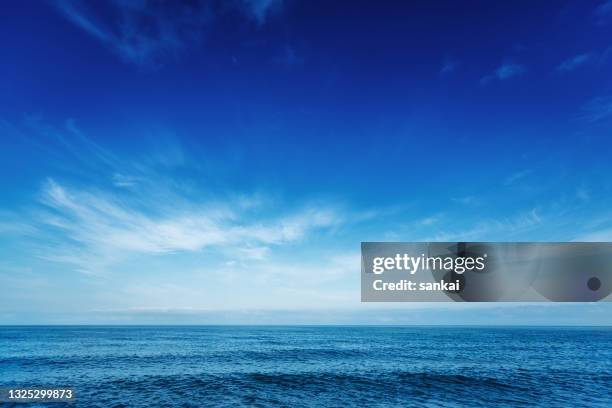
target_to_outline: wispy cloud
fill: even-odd
[[[534,208],[530,210],[519,214],[514,217],[510,218],[490,219],[477,222],[473,227],[461,230],[453,231],[441,231],[432,236],[426,237],[419,240],[426,241],[468,241],[472,240],[493,241],[501,234],[508,239],[518,234],[533,230],[542,224],[543,220],[537,208]]]
[[[0,212],[0,234],[7,236],[16,236],[31,235],[36,233],[37,229],[32,225],[22,220],[16,220],[14,214],[4,212]]]
[[[509,176],[505,178],[503,184],[506,186],[510,186],[515,184],[523,180],[532,173],[531,169],[525,169],[513,173],[509,175]]]
[[[508,61],[499,66],[494,72],[481,78],[480,83],[482,85],[486,85],[496,80],[502,81],[506,80],[522,75],[526,72],[526,68],[524,65],[513,62]]]
[[[79,129],[75,120],[69,119],[58,125],[52,124],[36,117],[27,117],[21,126],[6,127],[6,133],[19,137],[20,141],[29,145],[33,153],[50,160],[54,169],[82,179],[90,179],[98,184],[101,179],[108,180],[117,188],[146,188],[153,189],[165,184],[177,184],[171,176],[172,170],[187,166],[197,167],[199,165],[189,158],[179,140],[172,135],[168,136],[162,132],[156,132],[154,137],[148,142],[143,140],[140,155],[129,160],[116,154],[90,138]]]
[[[580,187],[576,189],[576,196],[579,200],[583,202],[587,202],[590,201],[591,197],[590,191],[584,187]]]
[[[24,126],[6,128],[19,135],[22,141],[36,147],[31,150],[38,157],[53,158],[48,168],[51,176],[42,182],[36,202],[32,202],[25,208],[0,213],[0,231],[19,238],[19,245],[42,259],[68,265],[81,272],[98,273],[138,256],[155,257],[184,253],[186,258],[206,250],[214,259],[239,254],[243,259],[264,260],[286,245],[309,245],[310,239],[333,234],[348,223],[360,223],[380,215],[380,211],[350,211],[345,205],[330,199],[303,199],[291,205],[281,202],[276,194],[262,191],[238,191],[218,180],[210,186],[206,156],[198,153],[198,160],[193,159],[193,150],[187,152],[177,139],[156,140],[156,147],[142,145],[137,156],[126,157],[116,151],[112,152],[90,139],[70,120],[58,128],[40,120],[28,120]]]
[[[573,71],[589,62],[592,58],[592,55],[589,53],[583,53],[575,56],[564,61],[556,67],[557,72],[568,72]]]
[[[272,11],[281,7],[283,0],[243,0],[245,5],[248,12],[260,25],[264,23],[269,15]]]
[[[600,0],[599,5],[594,9],[593,13],[596,25],[600,26],[604,26],[609,23],[612,16],[612,0]]]
[[[108,13],[103,17],[99,13],[95,13],[91,6],[79,1],[61,1],[56,3],[58,8],[67,19],[90,35],[110,48],[126,62],[149,67],[158,66],[168,59],[174,59],[181,53],[188,44],[200,42],[204,34],[203,29],[212,17],[212,11],[203,4],[174,4],[170,7],[164,7],[163,3],[153,4],[144,2],[106,3]]]
[[[300,66],[304,64],[305,59],[296,52],[295,48],[288,46],[286,46],[281,54],[275,58],[274,57],[274,61],[278,64],[288,68],[293,67]]]
[[[589,122],[597,122],[609,119],[612,115],[612,97],[609,96],[605,97],[599,97],[595,98],[590,101],[583,107],[583,111],[580,118]]]
[[[595,9],[595,14],[599,16],[607,16],[612,14],[612,0],[608,0],[606,1],[602,1],[599,6],[598,5]]]
[[[116,173],[112,175],[113,184],[117,187],[121,187],[128,188],[136,186],[141,180],[140,178],[133,176],[125,175],[120,173]]]
[[[302,239],[311,231],[323,228],[330,228],[342,222],[342,216],[332,207],[308,206],[288,214],[269,217],[248,215],[235,203],[213,204],[209,203],[196,206],[177,206],[177,202],[159,203],[142,196],[137,202],[130,196],[96,190],[71,189],[53,180],[48,180],[41,191],[41,202],[46,208],[38,216],[39,225],[59,231],[65,238],[61,245],[53,249],[54,253],[48,259],[75,264],[82,270],[89,270],[91,258],[102,257],[120,258],[131,253],[160,254],[184,251],[198,251],[208,247],[236,248],[243,255],[259,259],[267,252],[266,245],[280,245]],[[150,203],[143,207],[143,200]]]
[[[441,67],[440,70],[440,75],[443,76],[449,75],[455,72],[459,66],[459,62],[453,58],[447,57],[443,62]]]
[[[175,59],[184,53],[189,46],[200,44],[216,15],[226,9],[217,10],[213,8],[213,3],[204,1],[164,3],[147,1],[135,2],[97,2],[94,9],[93,4],[77,0],[56,1],[56,8],[72,23],[111,49],[125,61],[143,67],[158,67],[168,60]],[[245,0],[232,3],[244,15],[254,20],[260,25],[264,23],[269,11],[282,4],[281,0]]]
[[[471,205],[475,205],[479,203],[480,201],[478,197],[474,196],[464,196],[460,197],[455,197],[450,199],[455,203],[457,203],[468,206]]]
[[[442,219],[443,215],[444,214],[436,214],[438,215],[434,215],[420,219],[417,224],[421,226],[425,226],[428,227],[432,226],[437,223]]]

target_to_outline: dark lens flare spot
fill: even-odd
[[[587,283],[588,288],[593,291],[597,291],[601,286],[601,282],[597,277],[593,277],[589,279]]]

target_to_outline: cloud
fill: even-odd
[[[19,236],[27,235],[31,235],[37,232],[36,228],[29,224],[25,222],[15,222],[12,217],[6,215],[1,217],[0,218],[0,234],[5,235],[21,235]]]
[[[600,0],[600,4],[594,9],[593,13],[596,25],[600,26],[604,26],[608,24],[611,16],[612,16],[612,0]]]
[[[155,68],[163,65],[166,61],[176,59],[185,52],[189,46],[201,44],[207,31],[217,14],[225,11],[215,9],[212,2],[200,1],[155,2],[151,1],[113,1],[90,3],[78,0],[55,1],[56,7],[66,19],[114,51],[123,61],[143,67]],[[270,10],[283,3],[279,0],[241,0],[230,4],[248,18],[255,20],[259,26],[265,22]]]
[[[211,263],[235,253],[247,259],[263,260],[273,255],[284,245],[310,245],[312,236],[320,237],[334,233],[348,223],[359,223],[381,215],[380,211],[347,211],[346,206],[332,200],[303,198],[293,205],[283,204],[277,194],[263,191],[236,191],[219,178],[211,185],[210,172],[218,169],[217,162],[209,163],[210,159],[192,146],[189,150],[176,139],[156,138],[153,146],[142,143],[137,156],[125,157],[116,151],[110,151],[85,136],[72,120],[59,128],[35,119],[26,123],[24,143],[39,142],[31,151],[43,160],[51,158],[48,169],[50,176],[42,181],[35,200],[26,207],[9,212],[0,212],[0,230],[19,238],[19,246],[41,259],[67,264],[77,271],[98,274],[118,265],[125,265],[137,257],[152,259],[167,255],[191,259],[203,251],[210,255]],[[217,152],[214,159],[223,163],[223,154]]]
[[[557,66],[557,71],[562,72],[569,72],[574,70],[590,61],[592,57],[590,53],[584,53],[575,56],[562,62],[562,63]]]
[[[68,119],[60,127],[34,117],[28,117],[22,126],[10,127],[6,131],[19,136],[20,140],[28,146],[36,157],[48,163],[53,172],[61,172],[67,177],[75,177],[96,184],[112,185],[117,188],[128,189],[153,194],[154,189],[170,195],[172,187],[177,188],[178,184],[187,185],[190,181],[185,178],[177,179],[176,172],[189,166],[196,171],[200,170],[204,162],[202,153],[198,153],[199,161],[194,160],[192,155],[187,154],[184,147],[174,135],[156,131],[153,138],[142,139],[140,152],[130,160],[117,154],[90,138],[81,131],[74,120]]]
[[[186,251],[191,252],[210,247],[221,248],[234,248],[238,252],[250,258],[261,259],[270,251],[268,247],[303,240],[312,231],[333,227],[342,222],[342,218],[334,208],[321,206],[307,206],[288,214],[273,216],[248,216],[239,204],[229,202],[224,204],[204,203],[197,206],[182,205],[171,199],[167,204],[156,202],[154,198],[141,197],[137,202],[124,192],[112,193],[95,190],[70,189],[50,178],[44,185],[40,200],[44,207],[37,219],[40,228],[45,227],[60,233],[65,239],[53,249],[53,254],[47,254],[45,258],[78,266],[79,270],[87,271],[91,269],[91,260],[102,257],[106,259],[121,258],[130,254],[165,254]],[[143,208],[143,201],[149,203]]]
[[[607,16],[611,14],[612,14],[612,0],[607,0],[609,1],[603,1],[595,10],[595,14],[598,16]]]
[[[435,236],[418,239],[422,241],[454,242],[457,241],[495,241],[500,239],[494,237],[504,236],[503,240],[507,240],[511,237],[517,234],[532,230],[543,224],[543,220],[537,208],[534,208],[526,212],[521,213],[511,218],[493,219],[479,221],[474,227],[459,231],[444,231],[438,232]]]
[[[283,0],[244,0],[246,7],[250,14],[260,25],[265,23],[268,16],[272,10],[281,6]]]
[[[447,57],[443,62],[442,66],[440,70],[440,74],[441,76],[445,76],[451,74],[455,72],[459,65],[459,62],[449,57]]]
[[[525,170],[518,171],[510,175],[505,179],[503,183],[505,186],[509,186],[513,185],[522,180],[526,177],[530,175],[532,171],[529,169],[523,169]]]
[[[304,58],[296,53],[295,49],[287,45],[284,49],[282,54],[274,59],[274,62],[278,64],[288,68],[293,67],[300,66],[304,64]]]
[[[499,80],[505,80],[522,74],[525,72],[525,68],[523,65],[512,63],[505,63],[496,70],[496,75]]]
[[[418,221],[417,224],[421,226],[425,226],[429,227],[432,226],[437,223],[441,220],[442,216],[441,214],[437,214],[439,215],[435,215],[427,217],[426,217]]]
[[[203,29],[213,16],[211,11],[204,3],[173,3],[171,7],[162,3],[138,2],[111,2],[103,4],[104,12],[94,10],[91,2],[87,5],[83,2],[73,0],[57,2],[57,7],[68,20],[110,48],[126,62],[142,66],[157,67],[165,60],[176,58],[188,44],[200,42],[204,33]]]
[[[471,205],[475,205],[479,203],[480,201],[479,197],[473,196],[465,196],[461,197],[457,197],[451,198],[451,201],[464,205],[468,206]]]
[[[590,201],[591,197],[590,191],[583,187],[579,187],[576,191],[576,196],[579,200],[583,202],[587,202]]]
[[[491,74],[485,76],[481,78],[480,83],[482,85],[486,85],[496,80],[502,81],[510,79],[514,77],[520,76],[526,72],[526,67],[521,64],[510,62],[505,62],[500,66]]]
[[[609,96],[605,97],[598,97],[593,99],[586,104],[583,108],[583,112],[580,118],[589,122],[597,122],[609,119],[612,115],[612,97]]]
[[[117,187],[119,187],[128,188],[136,186],[140,180],[138,177],[137,177],[126,175],[120,173],[116,173],[112,175],[113,184]]]

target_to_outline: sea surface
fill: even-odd
[[[77,401],[72,403],[18,404],[13,406],[152,407],[230,406],[337,407],[358,406],[362,407],[409,406],[440,407],[612,407],[612,328],[414,327],[213,326],[151,327],[72,326],[68,327],[4,327],[0,328],[0,386],[70,386],[76,389]]]

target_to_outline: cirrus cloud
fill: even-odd
[[[264,24],[270,11],[281,4],[281,0],[246,0],[233,2],[228,5],[211,1],[179,1],[170,3],[146,1],[110,1],[93,4],[78,0],[56,1],[56,9],[69,21],[89,35],[109,48],[125,62],[143,67],[156,68],[162,65],[167,61],[175,59],[184,53],[189,46],[199,45],[203,40],[210,25],[219,14],[229,9],[236,9],[243,15],[260,25]]]

